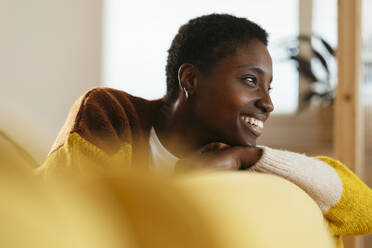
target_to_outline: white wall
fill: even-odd
[[[372,19],[371,15],[372,5],[372,0],[362,0],[362,31],[363,45],[364,51],[371,53],[372,53]]]
[[[39,161],[43,160],[66,117],[69,108],[75,99],[86,90],[99,84],[101,73],[101,28],[102,4],[100,0],[0,0],[0,112],[1,116],[0,127],[14,139],[22,145],[26,145],[34,157]],[[32,147],[27,145],[33,143]]]

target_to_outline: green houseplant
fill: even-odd
[[[336,64],[335,50],[325,39],[320,36],[315,34],[309,35],[300,35],[286,42],[285,48],[288,55],[287,59],[294,62],[294,64],[297,68],[300,75],[308,80],[305,81],[310,84],[307,91],[302,94],[300,107],[297,112],[301,112],[306,108],[310,106],[314,101],[323,105],[332,105],[335,95],[335,85],[333,81],[336,75],[336,70],[331,66]],[[301,55],[299,45],[301,43],[306,43],[311,50],[310,57]]]
[[[332,141],[333,119],[333,104],[335,97],[337,68],[335,53],[335,49],[322,37],[316,34],[309,35],[299,35],[280,44],[280,47],[285,49],[285,56],[284,61],[291,61],[297,69],[300,76],[306,79],[300,82],[310,84],[305,87],[306,91],[302,92],[299,99],[300,103],[296,113],[300,114],[307,109],[315,113],[316,125],[317,141],[324,143],[328,143]],[[300,44],[307,48],[306,55],[300,52]]]

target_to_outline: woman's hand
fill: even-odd
[[[253,165],[261,158],[262,154],[262,149],[257,147],[230,146],[220,143],[212,143],[207,145],[203,148],[201,152],[193,154],[190,156],[180,160],[178,162],[176,165],[176,170],[201,169],[213,169],[236,170],[242,170],[250,168]]]

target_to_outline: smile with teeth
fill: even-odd
[[[258,137],[262,134],[262,130],[264,126],[262,121],[253,117],[248,116],[246,115],[242,115],[241,118],[242,122],[246,124],[245,125],[250,131],[252,133],[257,137]]]
[[[250,117],[246,115],[242,115],[241,117],[244,122],[247,123],[248,123],[255,126],[261,128],[259,129],[263,129],[264,126],[262,121],[252,117]]]

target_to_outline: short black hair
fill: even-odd
[[[187,23],[180,27],[177,34],[173,40],[171,46],[168,51],[168,56],[166,68],[167,86],[167,91],[165,99],[169,100],[173,100],[177,97],[178,89],[178,70],[181,65],[185,63],[191,63],[203,72],[207,72],[218,60],[235,53],[237,46],[255,39],[260,41],[267,46],[268,40],[268,35],[265,30],[255,23],[246,19],[227,14],[215,14],[205,15],[192,19]]]

